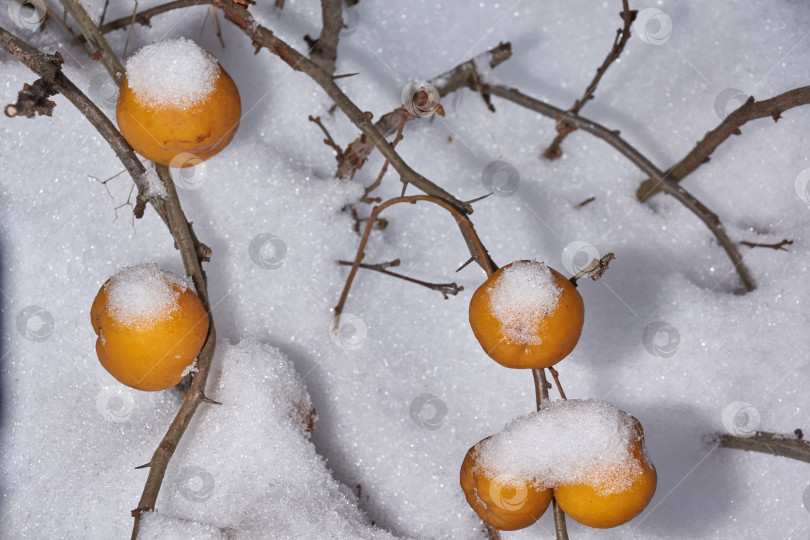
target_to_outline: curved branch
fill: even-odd
[[[783,112],[799,106],[810,104],[810,86],[797,88],[763,101],[756,101],[752,96],[740,107],[727,116],[716,128],[708,132],[686,156],[666,172],[666,177],[674,182],[679,182],[709,160],[716,148],[733,135],[741,135],[740,128],[749,121],[762,118],[771,117],[776,122],[780,119]],[[659,181],[652,177],[642,182],[637,191],[637,197],[643,202],[663,189]]]
[[[648,159],[621,137],[618,131],[612,131],[593,121],[575,114],[570,114],[563,110],[522,93],[518,90],[499,85],[482,85],[482,91],[503,98],[558,121],[564,120],[574,126],[590,133],[610,144],[650,177],[656,179],[661,190],[675,198],[704,222],[726,252],[739,275],[746,290],[751,291],[756,288],[756,284],[739,251],[735,242],[731,240],[718,216],[684,188],[659,169]]]
[[[338,304],[335,308],[335,317],[339,316],[342,312],[355,277],[365,256],[365,248],[370,237],[370,233],[379,214],[387,208],[400,203],[409,203],[414,204],[420,201],[431,202],[440,206],[452,214],[463,234],[468,246],[471,255],[482,268],[490,275],[497,269],[497,265],[493,262],[483,244],[478,237],[473,225],[465,213],[461,212],[456,207],[441,199],[427,195],[416,195],[399,197],[388,200],[373,208],[367,222],[358,247],[357,253],[346,281]]]

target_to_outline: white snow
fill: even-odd
[[[554,310],[558,304],[562,290],[556,283],[554,276],[545,264],[537,261],[518,261],[505,269],[489,287],[490,305],[493,315],[499,320],[504,336],[512,342],[529,345],[538,345],[543,341],[536,333],[536,327],[539,321]]]
[[[547,488],[552,488],[564,484],[588,483],[604,494],[620,492],[629,486],[634,476],[641,472],[641,465],[630,452],[630,445],[637,440],[631,416],[610,403],[597,400],[573,400],[548,401],[541,410],[516,419],[500,432],[476,445],[478,456],[477,465],[487,471],[488,476],[503,479],[516,479]]]
[[[165,199],[168,195],[166,187],[158,175],[156,171],[153,163],[149,163],[143,175],[143,179],[147,185],[147,191],[145,192],[145,196],[151,198],[156,198]]]
[[[163,515],[158,512],[147,512],[142,515],[138,538],[138,540],[225,540],[229,538],[227,532],[210,525]]]
[[[220,73],[220,66],[216,59],[192,40],[184,38],[161,40],[141,48],[128,59],[126,65],[126,72],[128,84],[135,94],[136,99],[153,107],[169,106],[187,108],[198,104],[206,99],[212,92]]]
[[[220,342],[207,395],[223,405],[203,405],[191,425],[168,469],[157,507],[160,514],[191,520],[185,530],[189,535],[202,524],[230,533],[227,537],[233,540],[264,539],[393,539],[391,535],[370,525],[370,520],[357,509],[355,497],[332,478],[324,459],[317,454],[307,432],[312,403],[301,378],[290,361],[278,349],[253,341],[246,341],[234,346]],[[166,525],[176,529],[184,525],[176,521]]]
[[[683,184],[720,216],[733,241],[795,242],[784,251],[741,248],[759,288],[744,296],[731,263],[701,222],[670,197],[661,195],[641,205],[633,193],[645,175],[610,147],[582,130],[569,134],[557,162],[538,158],[556,134],[555,122],[494,97],[494,114],[467,88],[441,99],[447,116],[408,124],[397,150],[414,169],[465,201],[486,194],[480,174],[494,159],[510,163],[521,175],[515,194],[476,202],[472,222],[496,263],[535,258],[561,269],[564,247],[578,240],[617,256],[601,280],[579,284],[589,315],[576,350],[556,366],[569,398],[607,400],[638,417],[658,473],[658,491],[645,512],[630,524],[610,531],[590,529],[568,520],[570,537],[582,540],[760,538],[809,539],[806,463],[714,446],[706,435],[726,431],[723,420],[728,405],[742,402],[763,430],[785,433],[808,427],[809,393],[810,210],[807,197],[797,195],[793,184],[810,165],[810,106],[791,109],[777,122],[756,119],[721,148]],[[206,163],[205,179],[195,191],[178,186],[182,206],[198,237],[212,248],[212,261],[205,264],[219,346],[249,338],[277,347],[294,363],[319,413],[310,446],[289,447],[285,430],[283,463],[312,469],[316,450],[345,494],[378,527],[410,538],[487,538],[458,484],[461,461],[469,447],[535,408],[532,375],[497,365],[482,352],[468,324],[469,299],[487,276],[473,264],[453,273],[470,256],[452,217],[430,204],[398,205],[385,210],[387,229],[374,231],[366,249],[366,262],[403,261],[397,272],[432,282],[458,282],[465,290],[446,301],[435,291],[361,269],[345,308],[355,329],[351,347],[331,340],[331,321],[348,270],[334,261],[354,258],[359,240],[347,204],[366,217],[371,207],[358,201],[385,161],[376,151],[351,182],[334,180],[335,156],[307,115],[318,115],[340,146],[360,135],[317,85],[265,50],[254,56],[250,40],[220,15],[226,49],[218,44],[209,4],[156,15],[150,27],[134,26],[128,51],[165,38],[190,37],[219,58],[240,89],[246,115],[232,144]],[[181,404],[174,392],[140,392],[121,386],[98,363],[87,312],[100,286],[120,268],[148,261],[183,275],[182,261],[165,226],[151,207],[134,224],[126,205],[133,181],[122,174],[103,186],[87,177],[109,178],[123,169],[114,152],[67,100],[55,95],[54,115],[33,119],[0,117],[0,533],[1,538],[128,538],[147,471],[133,469],[149,460]],[[673,20],[671,37],[656,47],[632,36],[619,63],[612,65],[582,113],[620,132],[663,170],[680,160],[706,132],[719,124],[715,100],[728,87],[764,99],[808,83],[810,12],[800,3],[785,0],[643,1],[632,9],[659,8]],[[514,56],[493,71],[503,83],[567,110],[582,94],[616,38],[621,2],[488,2],[413,0],[357,3],[358,27],[340,40],[337,73],[360,73],[335,82],[374,119],[401,106],[401,89],[411,80],[428,80],[507,40]],[[158,516],[211,525],[177,490],[176,481],[203,467],[216,478],[209,504],[226,485],[232,509],[265,519],[267,486],[244,480],[276,456],[274,439],[265,431],[227,430],[229,455],[222,457],[211,440],[223,425],[209,416],[220,406],[202,404],[185,444],[209,437],[195,450],[178,449],[160,496]],[[64,73],[86,91],[101,68],[55,23],[38,33],[15,26],[3,7],[0,24],[48,53],[59,50],[65,59]],[[264,1],[250,7],[263,24],[303,52],[302,36],[320,33],[320,2],[286,2],[283,11]],[[14,103],[21,87],[37,77],[8,54],[0,54],[0,104]],[[285,245],[285,259],[269,267],[251,259],[251,242],[268,234]],[[264,413],[277,417],[266,398],[277,391],[272,377],[257,396],[236,389],[254,421]],[[505,540],[554,538],[552,511],[530,528],[502,535]],[[386,199],[402,193],[398,176],[391,167],[375,194]],[[105,21],[131,15],[133,2],[110,2]],[[128,28],[105,34],[123,60]],[[668,347],[645,346],[646,327],[676,329],[653,337]],[[219,377],[213,373],[208,393],[220,400]],[[218,351],[213,368],[227,369],[225,350]],[[289,488],[289,495],[312,493],[308,486]],[[139,0],[141,10],[166,0]],[[198,474],[192,484],[208,486]]]
[[[184,279],[160,268],[155,263],[148,263],[123,268],[113,276],[105,286],[108,299],[107,309],[116,321],[124,325],[149,325],[166,318],[179,308],[177,298],[188,286]]]

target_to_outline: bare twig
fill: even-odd
[[[322,68],[326,72],[330,74],[334,74],[337,55],[337,51],[340,32],[343,28],[342,9],[342,0],[321,0],[322,16],[322,29],[319,38],[312,41],[311,45],[310,58]]]
[[[568,110],[568,114],[578,114],[584,105],[594,97],[594,93],[599,83],[611,64],[619,58],[630,36],[632,23],[636,19],[637,11],[629,9],[629,0],[622,0],[623,9],[620,15],[624,22],[623,28],[618,29],[611,49],[601,66],[597,70],[594,78],[581,98]],[[556,159],[562,156],[561,144],[569,133],[577,129],[563,120],[557,123],[558,134],[547,149],[543,152],[542,156],[550,160]]]
[[[201,5],[207,5],[211,3],[211,0],[176,0],[144,10],[135,15],[134,18],[130,15],[109,22],[100,26],[99,30],[103,34],[119,29],[128,28],[133,22],[146,26],[151,26],[151,20],[154,16],[168,12],[176,9]]]
[[[105,0],[105,1],[99,21],[99,25],[103,25],[106,17],[106,15],[110,0]]]
[[[69,13],[94,51],[94,58],[97,56],[119,86],[123,78],[125,71],[123,66],[104,38],[100,30],[95,25],[78,0],[59,0]]]
[[[750,437],[738,437],[725,433],[715,437],[721,447],[757,452],[793,459],[810,463],[810,442],[803,439],[796,434],[787,435],[767,432],[758,432]]]
[[[222,31],[217,8],[215,6],[211,6],[211,10],[213,14],[213,18],[216,30],[216,34],[222,48],[225,50],[226,46],[223,38]]]
[[[558,390],[563,400],[568,400],[559,380],[559,374],[557,370],[553,367],[548,367],[549,370],[554,380]]]
[[[330,147],[336,151],[338,162],[343,155],[343,151],[340,146],[336,143],[326,128],[321,121],[320,117],[313,117],[312,115],[308,115],[308,120],[318,125],[325,135],[326,138],[322,140],[326,145]]]
[[[565,519],[565,513],[558,504],[555,498],[552,498],[553,511],[555,523],[556,540],[568,540],[567,527]]]
[[[431,81],[441,97],[453,92],[471,83],[476,77],[476,62],[488,61],[492,69],[511,57],[511,44],[507,42],[499,45],[477,57],[461,64]],[[338,167],[337,176],[341,178],[346,178],[354,174],[356,170],[360,169],[368,156],[374,149],[374,142],[364,135],[357,138],[347,147],[346,158]],[[399,126],[403,120],[406,122],[416,118],[399,106],[398,108],[382,116],[375,124],[380,133],[385,137],[390,136]]]
[[[288,64],[292,69],[305,73],[322,88],[346,115],[380,151],[400,175],[402,183],[410,183],[429,195],[441,199],[464,213],[471,213],[471,208],[443,189],[412,169],[391,146],[372,122],[372,113],[361,111],[333,80],[330,74],[321,69],[318,65],[280,39],[270,30],[256,22],[244,6],[238,4],[232,0],[213,0],[214,5],[223,10],[225,16],[251,38],[257,51],[264,47]]]
[[[369,198],[369,194],[381,184],[383,178],[387,171],[390,161],[386,159],[376,180],[371,184],[365,188],[363,197],[361,199],[362,202],[371,203],[378,202],[382,199],[376,198]],[[395,138],[391,144],[394,149],[402,139],[404,126],[407,120],[404,116],[401,121]]]
[[[792,240],[784,239],[777,243],[758,243],[746,241],[741,241],[740,244],[753,248],[760,247],[773,249],[775,250],[788,251],[784,246],[790,245],[794,244]]]
[[[482,90],[559,121],[563,119],[578,128],[588,132],[603,140],[615,148],[651,178],[656,178],[664,192],[672,196],[703,221],[729,256],[747,292],[756,289],[756,284],[739,251],[735,242],[731,240],[718,216],[681,185],[666,175],[647,158],[622,138],[618,131],[612,131],[593,121],[578,115],[569,114],[565,111],[524,94],[518,90],[500,85],[484,85]]]
[[[800,106],[810,104],[810,86],[804,86],[786,92],[764,101],[756,101],[752,96],[741,106],[730,114],[714,129],[708,132],[686,156],[666,172],[666,179],[677,184],[703,164],[709,161],[711,155],[717,147],[733,135],[741,134],[740,128],[749,121],[757,119],[770,117],[776,122],[781,118],[781,114],[790,109]],[[664,186],[653,174],[639,186],[636,197],[643,201],[661,191],[665,191]]]
[[[532,369],[532,373],[535,386],[536,401],[536,405],[538,412],[542,407],[542,402],[549,399],[548,391],[551,387],[547,380],[543,369]]]
[[[61,17],[56,13],[42,1],[39,1],[40,5],[45,8],[46,14],[59,23],[71,36],[76,42],[87,54],[92,55],[92,52],[87,48],[86,41],[83,36],[77,35],[73,29],[67,24],[66,20]]]
[[[541,410],[543,401],[549,399],[548,390],[552,387],[546,378],[544,369],[532,369],[532,373],[535,386],[536,401],[537,411]],[[556,536],[557,540],[568,540],[567,529],[565,519],[565,514],[559,506],[554,498],[552,498],[553,511],[555,523]]]
[[[450,283],[433,283],[420,280],[391,271],[387,268],[399,266],[401,263],[400,259],[396,259],[386,263],[373,264],[359,263],[359,268],[371,270],[375,271],[413,283],[434,290],[438,291],[443,295],[444,299],[448,299],[450,295],[454,296],[465,289],[454,282]],[[338,264],[344,266],[353,266],[354,262],[339,260]]]
[[[580,209],[584,207],[594,201],[595,201],[596,197],[592,196],[579,203],[575,206],[576,209]]]
[[[452,205],[443,200],[427,195],[415,195],[413,196],[393,198],[373,208],[361,238],[357,253],[340,298],[335,310],[336,321],[338,316],[342,313],[351,287],[357,272],[365,256],[365,248],[370,236],[371,231],[377,218],[382,211],[393,205],[401,203],[409,203],[414,204],[421,201],[431,202],[440,206],[452,214],[463,233],[471,255],[482,268],[490,275],[498,268],[490,257],[485,247],[478,237],[473,225],[467,216]]]
[[[592,259],[590,263],[584,268],[578,272],[575,276],[572,276],[569,280],[574,286],[578,286],[578,280],[583,277],[588,277],[594,281],[596,281],[601,278],[604,273],[608,270],[610,262],[616,257],[613,252],[607,254],[599,259]]]

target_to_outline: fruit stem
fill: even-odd
[[[548,400],[549,396],[548,391],[551,385],[547,380],[544,369],[532,369],[533,378],[535,383],[537,410],[541,410],[543,400]],[[565,520],[565,514],[559,506],[554,498],[552,498],[553,510],[555,525],[556,536],[557,540],[568,540],[567,528]],[[551,368],[553,374],[556,371]],[[563,396],[561,388],[558,386]]]

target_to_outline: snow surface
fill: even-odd
[[[683,183],[721,217],[732,239],[763,242],[794,241],[787,251],[741,248],[759,286],[745,296],[727,257],[700,221],[668,196],[638,204],[633,193],[644,175],[606,144],[578,130],[563,143],[564,157],[551,163],[537,157],[555,135],[554,123],[493,96],[494,113],[469,89],[442,98],[446,116],[409,121],[397,151],[418,171],[466,201],[487,193],[480,174],[493,159],[510,163],[520,174],[512,197],[493,196],[474,204],[475,228],[497,263],[536,258],[557,268],[566,246],[577,240],[616,257],[602,280],[579,285],[589,314],[577,349],[557,366],[568,398],[608,400],[639,419],[659,477],[657,493],[643,515],[615,530],[592,530],[568,520],[572,539],[772,538],[806,540],[810,535],[807,464],[783,458],[719,448],[706,435],[740,427],[787,433],[808,425],[810,361],[807,302],[810,291],[810,199],[796,195],[795,182],[808,167],[810,107],[791,109],[777,124],[766,118],[747,125]],[[369,263],[401,259],[399,271],[422,280],[459,283],[465,290],[446,301],[434,291],[361,269],[346,308],[351,340],[333,340],[330,327],[347,270],[333,261],[353,258],[359,241],[344,205],[354,202],[363,217],[370,208],[357,202],[384,162],[376,151],[351,183],[334,179],[335,157],[307,116],[317,114],[343,147],[359,134],[316,84],[264,50],[256,56],[248,39],[220,16],[226,48],[220,48],[209,9],[200,5],[155,17],[150,28],[135,26],[128,51],[161,39],[187,36],[218,56],[239,87],[246,115],[233,142],[206,165],[193,190],[180,188],[180,199],[197,235],[213,249],[206,267],[220,346],[250,338],[277,347],[295,364],[319,413],[311,440],[336,480],[358,495],[357,506],[382,529],[413,538],[484,538],[480,524],[457,483],[466,449],[535,407],[531,375],[499,366],[481,351],[466,321],[470,296],[486,277],[474,264],[453,273],[469,256],[453,218],[427,204],[386,209],[387,229],[374,232],[365,252]],[[0,385],[0,538],[127,538],[147,472],[133,468],[148,461],[181,403],[173,392],[141,393],[118,384],[98,363],[87,311],[100,286],[121,267],[149,261],[180,275],[183,266],[163,223],[151,208],[133,224],[126,203],[132,184],[124,173],[107,183],[115,202],[98,182],[123,170],[109,146],[66,100],[56,95],[54,117],[0,119]],[[716,98],[729,87],[765,99],[810,80],[810,14],[803,3],[785,0],[647,1],[630,3],[634,9],[659,9],[673,20],[672,34],[661,46],[632,37],[620,62],[611,67],[582,113],[620,132],[661,168],[675,164],[718,121]],[[401,106],[401,89],[411,80],[427,80],[508,39],[514,56],[492,72],[504,83],[566,109],[581,96],[614,40],[621,2],[482,2],[358,2],[359,25],[340,40],[337,73],[361,73],[337,82],[364,109],[379,115]],[[254,501],[255,484],[229,484],[268,456],[275,442],[264,431],[227,444],[234,454],[215,464],[213,444],[176,455],[158,500],[159,515],[178,520],[202,520],[192,503],[179,497],[173,483],[184,467],[203,466],[240,501]],[[90,95],[104,94],[102,71],[52,20],[39,31],[21,28],[0,8],[0,24],[45,50],[63,53],[65,73]],[[282,12],[263,1],[250,9],[281,38],[304,50],[304,34],[319,35],[320,3],[288,0]],[[0,52],[0,103],[12,103],[32,72]],[[534,525],[503,538],[553,538],[553,519],[550,511]],[[184,441],[188,446],[213,433],[206,404]],[[398,196],[402,185],[390,168],[377,195]],[[110,2],[106,20],[131,15],[131,2]],[[108,34],[113,49],[124,59],[127,29]],[[311,467],[311,447],[300,444],[299,464]],[[221,349],[213,368],[228,370]],[[291,486],[305,496],[318,486]],[[139,0],[139,10],[163,1]]]
[[[144,46],[131,56],[126,63],[127,82],[138,101],[157,108],[167,106],[186,108],[196,105],[205,100],[213,91],[220,74],[220,66],[216,59],[192,40],[183,37],[175,39],[166,39]]]
[[[493,314],[500,323],[504,336],[512,342],[529,345],[538,345],[542,343],[541,337],[536,334],[537,325],[541,319],[550,313],[557,307],[562,290],[557,284],[554,276],[545,264],[535,261],[518,261],[502,271],[498,277],[488,288],[490,304]]]
[[[181,292],[188,288],[187,282],[181,277],[160,268],[153,262],[120,269],[105,285],[107,296],[107,309],[116,321],[124,325],[149,325],[166,318],[179,308],[177,300]]]
[[[632,416],[616,408],[613,404],[597,400],[557,400],[545,403],[542,409],[516,419],[500,432],[474,446],[479,457],[475,465],[486,471],[491,478],[518,479],[526,483],[533,483],[543,488],[553,488],[563,484],[588,483],[606,494],[621,492],[631,484],[633,477],[641,472],[641,467],[630,451],[631,444],[638,442]]]

